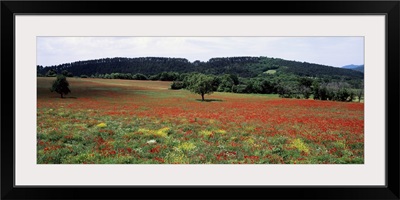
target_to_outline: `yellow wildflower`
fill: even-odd
[[[215,131],[216,133],[221,134],[226,134],[226,131],[222,129]]]
[[[139,128],[138,132],[145,134],[147,134],[151,133],[151,130],[142,128]]]
[[[165,159],[168,163],[181,164],[189,164],[189,159],[184,153],[177,151],[173,151],[175,152],[170,152],[166,155]]]
[[[100,123],[96,125],[98,126],[96,127],[102,128],[107,127],[107,124],[105,123]]]
[[[200,134],[205,136],[209,136],[212,135],[212,131],[205,130],[201,130],[203,131],[200,131]]]
[[[193,143],[187,142],[185,142],[181,144],[177,147],[182,150],[189,151],[195,149],[196,147]]]
[[[307,153],[309,153],[309,149],[305,143],[300,139],[295,139],[291,142],[291,146],[299,150],[300,151]]]
[[[168,133],[170,129],[169,127],[166,127],[162,128],[156,131],[154,134],[161,137],[167,137],[168,135]]]

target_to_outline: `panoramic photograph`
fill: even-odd
[[[36,37],[37,88],[36,147],[37,164],[364,164],[364,37]]]

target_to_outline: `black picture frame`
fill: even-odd
[[[399,188],[399,151],[399,84],[399,37],[400,1],[255,1],[248,2],[242,1],[221,2],[199,1],[148,1],[144,2],[132,1],[1,1],[1,83],[1,199],[8,199],[257,199],[396,199],[400,199]],[[386,14],[386,137],[386,161],[386,186],[382,187],[366,186],[271,186],[266,187],[256,186],[236,186],[232,187],[224,186],[165,186],[150,187],[146,186],[126,187],[111,186],[65,187],[14,187],[14,173],[15,165],[14,161],[15,103],[15,76],[14,21],[16,14],[83,14],[87,15],[96,14],[104,15],[111,14],[143,14],[147,15],[168,14],[196,14],[205,15],[209,14],[260,15],[277,14],[281,15],[304,14],[362,15],[375,14]],[[206,11],[202,8],[206,6]]]

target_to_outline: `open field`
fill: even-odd
[[[278,164],[283,163],[291,164],[348,163],[364,163],[364,103],[358,103],[289,99],[282,99],[274,95],[261,95],[222,93],[215,93],[206,96],[207,102],[200,102],[201,96],[185,90],[168,90],[172,82],[68,78],[72,92],[63,99],[56,93],[51,93],[49,89],[54,78],[44,78],[38,77],[37,83],[37,163],[64,163],[110,164],[119,163],[147,164],[174,163],[207,164],[242,163]]]

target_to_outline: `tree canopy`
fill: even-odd
[[[61,98],[63,98],[63,97],[71,92],[69,88],[69,84],[64,75],[58,75],[55,81],[54,81],[50,90],[52,91],[50,92],[54,92],[54,91],[61,95]]]
[[[52,66],[42,67],[44,66],[37,66],[37,74],[46,75],[50,70],[54,70],[49,74],[60,73],[65,70],[76,76],[85,75],[90,76],[98,74],[126,73],[135,74],[142,74],[148,76],[169,72],[186,73],[196,72],[213,75],[232,74],[241,77],[251,78],[259,76],[269,70],[274,70],[280,73],[293,74],[301,76],[314,77],[335,76],[339,78],[343,77],[347,79],[363,79],[363,73],[358,71],[304,62],[292,61],[277,58],[263,57],[232,57],[212,58],[206,62],[200,61],[189,62],[187,59],[181,58],[149,57],[129,58],[116,57],[118,58],[105,58],[93,60],[79,61]],[[163,79],[170,79],[172,78],[164,75]]]
[[[213,93],[213,84],[214,78],[210,76],[203,74],[193,74],[192,76],[188,77],[187,82],[187,89],[194,93],[202,95],[201,96],[203,101],[205,100],[204,97],[205,94],[209,94]]]

